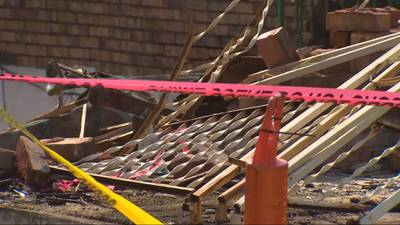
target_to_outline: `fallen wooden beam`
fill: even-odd
[[[87,173],[98,181],[102,183],[119,186],[131,188],[135,188],[139,189],[153,192],[157,192],[175,195],[185,196],[191,194],[193,191],[193,189],[184,187],[175,186],[164,184],[158,184],[150,182],[139,181],[122,178],[118,178],[91,173]],[[51,174],[60,175],[73,178],[73,175],[66,169],[55,166],[50,166]]]

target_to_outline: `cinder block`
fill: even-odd
[[[293,44],[295,42],[290,39],[287,31],[282,27],[280,27],[262,34],[261,34],[257,40],[257,46],[259,54],[263,57],[265,64],[270,68],[276,67],[282,65],[295,61],[299,59],[295,48]]]
[[[341,48],[350,45],[350,38],[351,32],[347,31],[343,31],[332,30],[330,33],[329,42],[331,47],[336,48]]]
[[[46,156],[43,150],[27,138],[23,136],[21,136],[18,142],[16,149],[16,157],[18,170],[21,176],[25,183],[34,187],[46,187],[49,183],[49,177],[50,169],[45,159]]]
[[[85,157],[86,156],[96,153],[96,146],[94,142],[93,138],[89,137],[85,138],[60,138],[46,139],[42,140],[46,145],[69,161],[77,161]]]
[[[388,31],[391,26],[391,17],[389,13],[385,12],[374,12],[369,10],[367,11],[352,11],[347,9],[345,10],[340,10],[333,12],[327,13],[326,20],[326,29],[329,30],[352,31],[368,31],[373,32]]]

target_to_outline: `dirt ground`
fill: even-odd
[[[395,176],[397,174],[387,171],[378,170],[367,173],[363,176],[351,181],[341,189],[336,188],[338,181],[342,178],[351,175],[341,171],[332,171],[325,175],[317,181],[309,185],[301,186],[289,194],[289,199],[288,220],[289,224],[352,224],[356,222],[359,217],[363,215],[365,211],[370,209],[385,198],[400,185],[399,181],[392,187],[386,190],[365,205],[358,205],[357,202],[360,198],[377,187],[384,184],[388,178]],[[26,198],[22,198],[16,193],[9,191],[0,192],[0,207],[19,209],[24,209],[48,213],[54,215],[66,215],[78,218],[88,219],[100,221],[112,224],[129,224],[129,221],[123,216],[104,202],[95,197],[93,193],[89,192],[71,193],[30,193]],[[116,191],[134,203],[141,207],[166,224],[176,224],[189,223],[189,212],[183,210],[182,206],[185,200],[185,197],[135,190]],[[213,224],[213,217],[217,195],[215,194],[204,201],[203,221]]]

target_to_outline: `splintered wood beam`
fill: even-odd
[[[91,173],[87,173],[94,178],[99,182],[112,185],[121,186],[129,188],[134,188],[153,192],[157,192],[175,195],[186,196],[192,193],[194,189],[190,188],[175,186],[164,184],[158,184],[150,182],[140,181],[122,178],[118,178]],[[52,174],[60,175],[73,178],[73,176],[67,169],[54,166],[49,166]]]

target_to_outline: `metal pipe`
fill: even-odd
[[[277,12],[278,22],[279,26],[284,26],[284,0],[278,0],[277,3]]]

